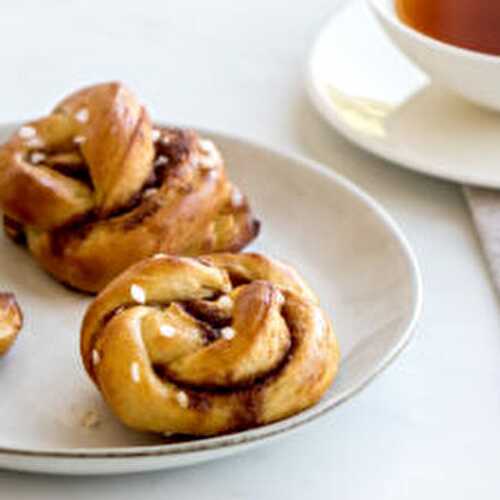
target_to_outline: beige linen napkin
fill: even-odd
[[[473,218],[483,249],[487,261],[489,265],[497,294],[500,296],[500,192],[496,190],[466,186],[464,186],[463,190]]]

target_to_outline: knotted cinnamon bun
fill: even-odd
[[[22,126],[0,150],[0,206],[6,214],[5,225],[6,233],[17,241],[25,241],[32,254],[46,270],[62,282],[84,291],[95,292],[104,287],[111,279],[133,263],[157,252],[173,254],[198,255],[202,253],[239,250],[255,237],[258,231],[258,224],[253,218],[245,198],[227,179],[221,154],[212,142],[201,138],[194,131],[153,127],[147,112],[131,92],[119,83],[108,83],[87,88],[73,94],[59,104],[48,116]]]
[[[16,301],[15,296],[11,293],[0,292],[0,356],[4,355],[12,346],[18,334],[22,327],[23,319],[21,310]]]
[[[85,368],[114,412],[126,425],[139,430],[202,436],[219,434],[266,424],[294,414],[316,403],[332,383],[339,365],[338,347],[330,322],[320,307],[316,298],[299,276],[289,267],[258,254],[232,254],[226,253],[195,258],[158,255],[136,264],[109,284],[98,296],[86,312],[81,331],[81,353]]]

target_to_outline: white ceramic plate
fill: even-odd
[[[220,457],[271,441],[327,412],[359,391],[399,353],[411,336],[421,305],[421,283],[416,261],[403,235],[379,205],[349,182],[323,167],[302,159],[286,156],[241,140],[217,134],[210,134],[223,150],[231,176],[249,196],[262,223],[262,233],[252,248],[290,262],[303,274],[318,293],[324,306],[333,319],[343,354],[340,375],[332,388],[318,405],[287,420],[252,430],[214,438],[167,444],[160,437],[132,432],[121,426],[102,403],[100,396],[85,374],[79,359],[78,336],[81,316],[90,299],[61,286],[43,273],[23,249],[0,236],[0,287],[14,291],[25,312],[26,324],[13,349],[0,363],[0,467],[22,470],[72,474],[119,473],[175,467]],[[101,424],[93,429],[81,424],[88,411],[97,411]],[[0,141],[13,129],[5,127],[0,129]]]
[[[316,108],[334,128],[354,143],[382,157],[419,172],[459,182],[489,187],[500,188],[500,114],[477,107],[429,81],[428,77],[407,60],[389,40],[378,24],[365,0],[355,0],[336,12],[321,31],[310,54],[307,70],[307,80],[309,94]]]

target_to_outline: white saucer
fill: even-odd
[[[326,120],[338,131],[354,143],[382,157],[422,173],[468,184],[500,188],[500,114],[478,108],[433,83],[393,46],[378,24],[365,1],[355,0],[336,12],[320,32],[311,52],[308,64],[308,90],[313,103]]]
[[[25,314],[25,326],[9,355],[0,360],[0,468],[53,473],[86,474],[113,474],[175,467],[218,458],[270,442],[326,413],[356,394],[394,359],[411,337],[421,306],[421,282],[417,264],[405,238],[387,213],[370,197],[331,170],[304,159],[281,154],[261,146],[219,134],[209,134],[223,150],[230,176],[248,196],[262,224],[261,233],[252,248],[289,262],[304,276],[317,293],[327,313],[332,317],[341,348],[342,359],[339,377],[320,403],[301,413],[271,425],[218,437],[180,442],[169,442],[161,437],[133,432],[120,425],[110,412],[82,368],[79,353],[79,328],[83,313],[90,299],[60,285],[45,274],[22,247],[17,246],[0,234],[0,287],[15,292]],[[99,425],[93,428],[83,424],[89,411],[97,413]],[[0,126],[0,142],[12,133],[13,127]]]

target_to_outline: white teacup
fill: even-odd
[[[435,81],[447,87],[467,99],[485,107],[500,110],[500,56],[490,55],[457,47],[437,40],[417,31],[400,20],[397,14],[394,0],[367,0],[383,28],[399,49]]]

